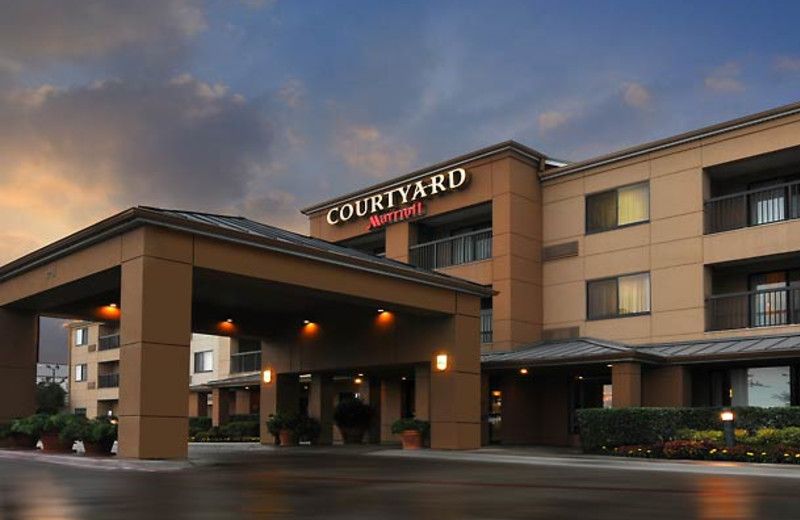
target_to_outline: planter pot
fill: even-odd
[[[11,438],[12,440],[12,446],[17,449],[21,449],[32,450],[36,448],[37,440],[36,438],[31,436],[19,433],[13,433]]]
[[[293,445],[293,432],[287,429],[283,429],[279,431],[280,446],[289,446]]]
[[[361,444],[366,430],[365,428],[357,427],[345,427],[339,426],[339,430],[345,444]]]
[[[414,430],[406,430],[401,433],[401,437],[402,445],[404,450],[417,450],[422,449],[423,445],[423,440],[421,432]]]
[[[42,450],[45,453],[73,453],[72,447],[74,443],[73,440],[67,443],[63,443],[60,441],[58,433],[42,433],[41,439],[43,447]]]
[[[83,443],[86,456],[111,456],[113,447],[114,441],[97,443],[85,441]]]

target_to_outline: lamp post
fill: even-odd
[[[728,448],[733,448],[735,444],[734,413],[729,409],[724,409],[720,414],[720,418],[723,423],[723,428],[725,443]]]

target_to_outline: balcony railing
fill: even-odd
[[[120,338],[118,334],[103,336],[99,338],[98,347],[99,351],[107,350],[119,348],[120,344]]]
[[[800,324],[800,287],[787,287],[783,288],[763,290],[713,296],[707,300],[707,329],[712,331],[745,328],[777,326],[795,324]]]
[[[117,373],[112,374],[98,375],[97,386],[99,388],[115,388],[119,387],[119,374]]]
[[[252,352],[248,352],[231,354],[231,373],[255,372],[261,370],[261,351],[254,351]]]
[[[705,204],[706,233],[715,233],[787,220],[800,218],[800,181],[796,181],[709,199]]]
[[[445,268],[491,258],[492,254],[492,229],[484,229],[461,235],[415,245],[410,247],[410,261],[413,265],[429,269]]]
[[[480,325],[481,343],[492,343],[493,339],[493,313],[492,309],[482,309],[480,316]]]

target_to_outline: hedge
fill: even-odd
[[[260,414],[256,413],[257,414],[231,414],[228,418],[228,422],[253,422],[260,423]]]
[[[652,445],[675,440],[680,430],[719,430],[722,426],[719,416],[720,408],[635,408],[605,409],[597,408],[576,410],[575,414],[581,436],[581,441],[585,451],[596,451],[617,446]],[[735,428],[745,430],[751,435],[762,429],[778,429],[790,427],[800,427],[800,407],[763,408],[751,407],[734,407]]]
[[[208,431],[212,426],[212,417],[204,417],[189,417],[189,433],[190,437],[194,437],[199,433]]]

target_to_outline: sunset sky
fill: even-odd
[[[514,139],[556,157],[575,160],[800,100],[800,39],[797,35],[799,2],[689,1],[652,2],[632,1],[439,1],[139,0],[127,3],[98,0],[0,0],[0,245],[1,264],[122,209],[139,204],[238,214],[305,233],[300,207],[500,141]]]

